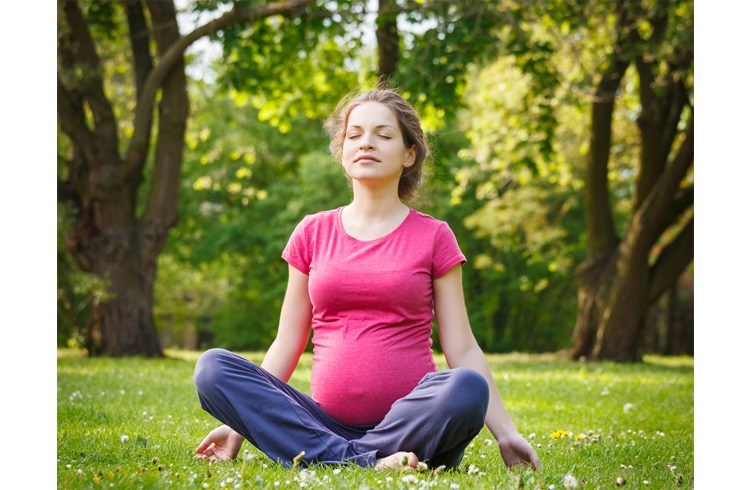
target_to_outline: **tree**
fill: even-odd
[[[354,86],[351,80],[369,72],[383,81],[398,77],[402,42],[397,23],[398,15],[407,14],[414,25],[428,19],[447,19],[426,34],[441,34],[454,53],[470,36],[480,32],[495,8],[491,2],[431,2],[428,9],[422,2],[380,1],[377,16],[377,68],[369,67],[368,50],[363,50],[361,16],[369,13],[365,2],[345,0],[313,6],[313,0],[280,1],[254,7],[238,1],[229,12],[183,36],[179,34],[174,5],[165,1],[127,0],[119,2],[58,1],[58,116],[62,133],[71,141],[58,187],[58,201],[74,213],[73,225],[64,234],[64,244],[81,269],[93,274],[107,284],[107,300],[94,304],[87,343],[92,354],[160,356],[161,351],[152,316],[153,292],[157,259],[177,218],[184,135],[189,112],[184,50],[200,37],[218,35],[223,42],[226,85],[250,98],[260,117],[286,133],[290,116],[320,117],[341,94]],[[435,57],[435,41],[412,49],[411,64],[427,55],[433,59],[434,71],[441,75],[448,64],[454,72],[468,62],[447,62],[447,57]],[[442,83],[438,91],[446,101],[455,102],[460,73],[446,77],[432,77]],[[197,10],[217,10],[218,1],[200,0],[192,6]],[[454,108],[437,97],[434,107]],[[301,81],[310,81],[303,91]],[[467,60],[477,57],[470,51]],[[132,75],[134,84],[124,77]]]
[[[67,158],[66,170],[58,186],[58,201],[69,204],[75,209],[75,221],[64,242],[82,270],[92,273],[108,283],[108,300],[94,305],[91,322],[92,354],[162,356],[162,351],[152,317],[153,291],[157,258],[171,229],[177,221],[179,179],[189,105],[186,87],[184,52],[194,41],[236,23],[249,23],[276,15],[294,15],[313,2],[309,0],[282,1],[254,7],[235,5],[231,11],[183,36],[179,34],[175,6],[170,2],[154,0],[92,3],[58,0],[58,58],[57,109],[61,128],[70,140],[72,149]],[[126,20],[130,43],[129,70],[135,81],[135,101],[131,124],[122,124],[129,114],[116,110],[112,102],[124,87],[107,85],[117,82],[104,76],[108,63],[99,54],[110,46],[105,43],[97,44],[103,35],[109,41],[119,33],[123,14]],[[154,107],[158,101],[158,109],[154,126]],[[152,41],[156,47],[156,57],[152,55]]]
[[[592,105],[590,142],[587,165],[585,193],[588,256],[578,269],[578,315],[568,355],[593,359],[636,360],[639,356],[639,342],[647,310],[677,279],[693,259],[693,189],[691,172],[694,148],[694,117],[691,103],[693,51],[692,26],[692,2],[636,2],[621,0],[616,3],[615,37],[609,57],[603,65]],[[612,135],[612,113],[629,67],[634,67],[638,82],[640,109],[637,119],[641,148],[636,175],[629,222],[622,234],[618,234],[610,202],[609,176]]]

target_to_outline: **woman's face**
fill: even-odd
[[[397,183],[404,168],[413,165],[416,151],[414,147],[406,148],[397,118],[390,108],[378,102],[370,101],[357,106],[349,113],[343,145],[342,156],[342,164],[350,178],[361,181],[390,183],[394,179]]]

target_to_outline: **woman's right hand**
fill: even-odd
[[[195,450],[196,456],[202,459],[212,461],[218,460],[225,461],[235,459],[239,451],[244,440],[243,436],[236,432],[226,425],[223,425],[211,431]]]

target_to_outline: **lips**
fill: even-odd
[[[370,155],[362,155],[353,160],[356,162],[364,162],[368,161],[375,162],[379,162],[380,160]]]

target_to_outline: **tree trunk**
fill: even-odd
[[[618,361],[637,361],[639,354],[639,339],[645,319],[647,309],[648,275],[648,255],[629,249],[628,244],[624,241],[618,254],[616,272],[602,312],[601,320],[596,337],[596,341],[591,352],[593,359],[606,359]]]
[[[589,260],[580,265],[577,271],[578,295],[578,314],[570,345],[564,352],[566,357],[577,359],[590,357],[595,343],[597,330],[604,310],[607,296],[612,287],[612,273],[614,260],[601,259],[597,261]]]
[[[93,345],[95,352],[113,356],[144,355],[148,357],[162,357],[162,350],[152,315],[154,274],[152,266],[145,266],[134,239],[131,243],[125,244],[112,260],[100,265],[107,270],[99,274],[109,279],[109,292],[112,296],[112,300],[101,303],[94,310],[94,330],[100,334],[97,344]]]
[[[400,55],[400,50],[399,45],[400,39],[397,24],[398,7],[393,0],[379,0],[376,35],[378,59],[378,85],[382,87],[386,87],[396,74],[397,66]]]

